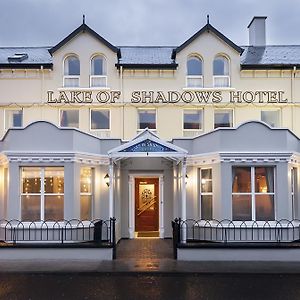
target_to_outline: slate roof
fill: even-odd
[[[277,68],[279,69],[284,68],[290,68],[294,66],[299,67],[300,65],[300,45],[269,45],[264,47],[242,46],[244,50],[241,56],[241,65],[242,69],[254,69]]]
[[[142,68],[147,66],[148,68],[152,66],[155,67],[165,67],[176,68],[177,64],[173,58],[172,59],[172,54],[175,47],[157,47],[129,46],[125,47],[121,46],[120,48],[121,56],[118,62],[117,67],[121,66],[125,67],[133,67],[133,66]]]
[[[46,68],[52,68],[52,57],[49,52],[50,47],[0,47],[0,68],[36,68],[42,66]],[[21,61],[16,61],[10,60],[8,59],[16,54],[23,54],[21,53],[27,54],[28,57]]]

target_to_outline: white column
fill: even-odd
[[[132,239],[134,238],[135,224],[135,209],[134,196],[135,198],[134,192],[135,194],[134,185],[134,178],[133,176],[129,176],[129,208],[128,206],[129,212],[129,238]]]
[[[181,219],[184,221],[186,221],[186,172],[186,158],[184,158],[182,162],[181,182],[182,187],[181,192],[182,190],[182,208]],[[186,242],[187,232],[186,223],[182,223],[184,224],[181,224],[182,228],[181,235],[182,233],[182,242],[184,243]]]
[[[183,161],[182,162],[182,166],[181,179],[182,183],[181,181],[182,190],[181,188],[182,194],[182,205],[181,210],[182,208],[181,216],[182,220],[186,220],[186,176],[187,172],[186,167],[186,159],[185,157]]]
[[[113,218],[114,216],[114,172],[113,163],[112,159],[110,159],[109,168],[109,218]]]

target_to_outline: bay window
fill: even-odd
[[[275,220],[274,195],[275,197],[274,188],[274,167],[232,167],[232,216],[234,220],[248,221],[249,220],[264,221]]]
[[[83,220],[91,220],[92,218],[92,212],[93,190],[93,169],[88,167],[82,167],[80,173],[80,219]]]
[[[63,220],[64,216],[64,167],[21,167],[21,174],[22,185],[21,190],[21,215],[22,221],[54,220],[53,221]]]
[[[210,168],[206,169],[200,169],[200,213],[201,219],[206,220],[211,220],[213,215],[213,204],[212,200],[213,196],[212,185],[212,170],[213,169]]]

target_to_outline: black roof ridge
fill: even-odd
[[[50,49],[54,46],[10,46],[4,47],[6,46],[0,46],[0,49],[16,49],[27,48],[34,49],[32,48],[36,49],[41,48]]]
[[[116,47],[123,48],[175,48],[178,46],[154,46],[150,45],[146,46],[141,45],[139,46],[133,45],[135,46],[118,46]]]
[[[174,57],[177,55],[175,54],[179,52],[182,50],[192,42],[199,36],[203,33],[206,32],[212,32],[218,37],[235,50],[239,53],[241,54],[243,51],[243,49],[239,46],[237,45],[219,31],[209,23],[208,23],[205,25],[188,39],[175,49]]]
[[[240,47],[253,47],[257,48],[270,47],[300,47],[300,44],[294,44],[284,45],[268,44],[269,45],[261,46],[245,45],[240,45]]]
[[[87,32],[97,39],[114,52],[118,53],[118,48],[109,42],[101,36],[95,31],[89,27],[86,23],[83,22],[83,23],[68,35],[62,40],[54,46],[49,50],[50,54],[52,54],[55,52],[71,40],[76,36],[82,32]]]

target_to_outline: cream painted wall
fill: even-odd
[[[291,70],[251,71],[240,71],[240,55],[234,50],[212,33],[206,33],[201,35],[176,55],[176,59],[179,65],[176,71],[157,70],[147,71],[143,70],[125,71],[120,76],[120,72],[115,66],[118,57],[112,50],[87,33],[81,33],[53,54],[54,71],[44,70],[1,70],[0,77],[0,138],[5,134],[4,122],[5,108],[23,107],[24,115],[24,126],[39,120],[46,120],[59,126],[59,111],[63,108],[78,108],[80,112],[80,129],[98,136],[118,138],[129,140],[137,134],[138,108],[156,108],[157,114],[157,132],[160,137],[168,140],[183,136],[183,109],[194,108],[204,109],[203,130],[196,133],[204,133],[212,130],[214,126],[214,108],[232,108],[234,112],[234,126],[249,120],[261,120],[261,109],[281,109],[281,127],[288,127],[300,137],[300,72],[296,71],[295,78]],[[230,62],[230,74],[232,90],[252,91],[269,90],[283,90],[289,102],[285,104],[265,104],[228,103],[229,97],[229,91],[223,90],[224,100],[221,104],[206,104],[195,102],[188,104],[183,102],[175,104],[131,104],[132,91],[172,91],[184,92],[186,85],[186,65],[187,57],[192,54],[197,54],[203,58],[204,89],[211,89],[213,85],[212,67],[214,57],[218,54],[222,54],[228,57]],[[62,89],[63,77],[63,62],[66,56],[73,53],[79,56],[81,65],[80,88],[89,89],[90,59],[96,54],[105,55],[107,62],[108,89],[122,92],[119,103],[103,104],[98,103],[86,104],[73,104],[59,105],[46,103],[48,90],[54,91],[55,95]],[[110,109],[111,117],[111,128],[110,132],[90,131],[90,108],[103,108]]]

